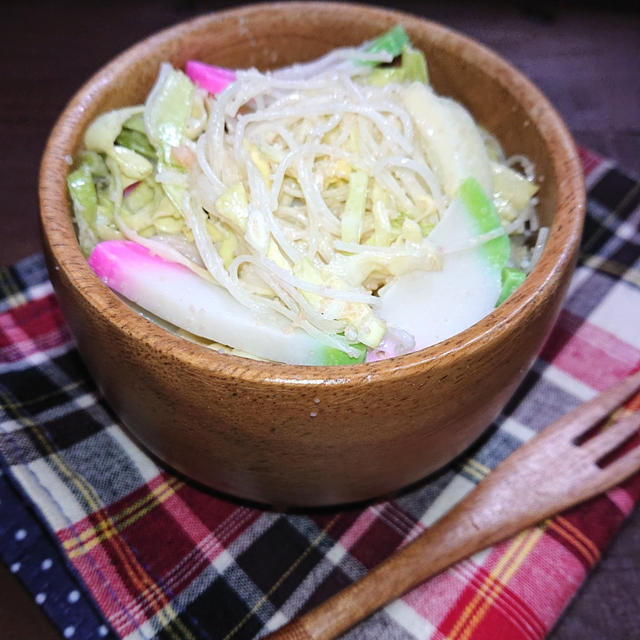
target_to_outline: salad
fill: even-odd
[[[538,226],[535,210],[537,188],[531,163],[521,155],[506,159],[497,141],[476,124],[464,106],[432,90],[423,53],[414,48],[400,25],[357,48],[339,48],[314,61],[266,72],[227,69],[189,60],[183,72],[164,62],[145,103],[104,113],[91,123],[67,180],[80,246],[100,278],[147,316],[168,324],[174,331],[220,350],[244,356],[295,364],[349,364],[395,356],[432,345],[470,327],[508,297],[522,283],[543,249],[547,230]]]

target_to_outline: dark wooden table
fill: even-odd
[[[131,0],[98,5],[80,1],[14,3],[3,9],[0,24],[0,142],[1,219],[0,266],[8,264],[39,250],[36,185],[39,160],[47,135],[57,115],[80,84],[102,64],[138,39],[173,23],[231,3],[178,0],[158,2]],[[545,2],[388,2],[384,3],[429,17],[471,35],[499,52],[537,83],[563,115],[578,142],[614,159],[631,172],[640,175],[640,15],[618,2],[565,3],[561,9]],[[636,511],[553,632],[552,640],[596,640],[640,637],[640,509]],[[61,637],[8,570],[0,565],[0,637],[12,639],[38,638],[44,640]]]

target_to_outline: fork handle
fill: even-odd
[[[317,607],[266,637],[272,640],[328,640],[339,635],[384,605],[460,560],[503,539],[541,519],[537,510],[528,518],[507,516],[511,508],[503,503],[506,498],[511,506],[515,491],[509,491],[505,495],[504,487],[492,480],[495,471],[455,507],[412,542],[375,567],[360,580],[350,585]],[[497,517],[495,500],[507,508],[497,510],[505,517]]]
[[[517,473],[517,465],[507,461],[504,472],[510,475],[508,484],[495,476],[498,468],[464,499],[442,518],[421,534],[412,542],[375,567],[361,579],[342,590],[326,601],[267,637],[272,640],[329,640],[338,636],[389,602],[459,561],[524,529],[563,509],[566,505],[551,506],[536,492],[528,493],[521,480],[516,482],[513,473]],[[520,507],[514,509],[514,501],[520,501]],[[579,496],[572,504],[583,500]]]
[[[476,509],[469,510],[466,499],[411,543],[395,553],[364,576],[303,616],[299,617],[266,638],[273,640],[328,640],[336,637],[390,601],[463,558],[489,546],[498,539],[509,536],[509,530],[497,536],[498,526],[490,533],[481,526],[474,526],[477,515]]]
[[[573,446],[567,416],[552,425],[523,445],[508,457],[469,494],[444,516],[410,543],[373,569],[361,579],[342,590],[322,604],[268,636],[272,640],[331,640],[387,603],[457,562],[559,512],[613,487],[640,468],[640,455],[615,463],[605,472],[596,467],[588,451]],[[598,408],[601,414],[623,401],[640,383],[640,372],[581,407],[581,412]]]

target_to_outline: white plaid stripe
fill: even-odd
[[[640,290],[623,281],[619,281],[613,286],[597,308],[589,317],[590,322],[611,333],[624,342],[640,350]]]
[[[11,469],[13,474],[33,501],[42,514],[51,530],[58,531],[65,529],[72,523],[76,523],[82,520],[86,515],[86,510],[66,484],[52,469],[46,458],[42,458],[25,465],[14,465]]]

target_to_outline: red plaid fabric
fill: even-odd
[[[262,510],[208,493],[161,468],[128,438],[84,370],[55,302],[40,256],[0,272],[3,297],[0,303],[0,454],[4,470],[58,542],[61,552],[115,634],[123,638],[182,638],[235,639],[260,637],[320,602],[367,571],[434,522],[519,445],[555,419],[640,367],[640,185],[592,153],[581,151],[590,198],[580,264],[556,328],[521,387],[488,433],[454,464],[395,498],[363,506],[290,514]],[[618,527],[640,498],[640,477],[636,476],[607,494],[530,529],[455,566],[397,600],[346,635],[351,638],[482,640],[544,638],[597,560]],[[640,410],[638,396],[623,411]]]

